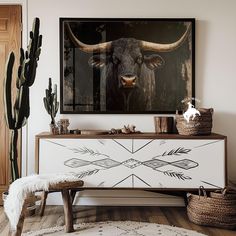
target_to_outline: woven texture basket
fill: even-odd
[[[208,197],[204,189],[202,196],[200,192],[199,195],[189,194],[188,199],[187,213],[190,221],[196,224],[201,225],[219,227],[229,229],[236,229],[236,192],[231,190],[230,191],[225,189],[224,191],[215,192],[211,192]]]
[[[176,127],[180,135],[207,135],[211,134],[212,125],[212,121],[213,109],[211,108],[209,109],[201,108],[199,109],[198,109],[201,115],[196,115],[196,116],[192,121],[192,117],[189,121],[189,122],[186,121],[183,115],[176,115]]]

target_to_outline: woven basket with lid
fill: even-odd
[[[188,194],[188,200],[187,213],[190,221],[194,223],[199,225],[212,226],[224,228],[229,229],[236,229],[236,191],[232,190],[225,189],[222,191],[211,192],[208,197],[204,189],[202,190],[203,194],[199,193],[199,195],[195,194]]]
[[[213,110],[212,108],[208,109],[204,108],[199,108],[201,109],[198,109],[201,115],[196,115],[196,116],[192,121],[192,117],[189,121],[189,122],[186,121],[183,115],[176,115],[176,127],[180,135],[207,135],[211,134],[212,127],[212,123],[213,119],[212,118],[213,114]]]

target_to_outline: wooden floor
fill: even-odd
[[[112,220],[126,220],[139,221],[172,225],[188,229],[191,229],[203,233],[207,235],[220,236],[231,236],[236,235],[236,231],[232,231],[208,227],[201,227],[194,224],[189,221],[187,217],[185,208],[173,207],[169,208],[165,207],[101,207],[80,207],[74,206],[74,217],[76,223],[83,222],[105,221]],[[24,232],[31,231],[58,225],[64,225],[64,217],[63,210],[62,206],[46,206],[45,214],[41,219],[38,215],[26,218],[24,226]],[[0,207],[0,236],[9,236],[9,224],[2,207]]]

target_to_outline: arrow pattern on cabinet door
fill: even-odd
[[[184,159],[172,162],[169,162],[157,159],[153,159],[143,162],[141,162],[131,158],[123,162],[118,162],[114,160],[109,158],[93,161],[85,161],[81,159],[76,158],[72,158],[64,162],[64,166],[65,165],[72,168],[76,168],[88,165],[94,165],[102,167],[107,169],[110,168],[116,167],[120,165],[123,165],[131,169],[135,168],[141,165],[143,165],[153,169],[154,170],[156,170],[161,167],[169,165],[172,166],[187,170],[194,168],[196,168],[199,164],[189,159]]]
[[[192,151],[190,150],[192,149],[187,149],[183,147],[179,147],[176,149],[171,149],[173,150],[163,152],[163,153],[162,155],[158,155],[152,158],[155,159],[156,157],[171,156],[179,156],[183,154],[187,154]]]
[[[135,187],[135,181],[138,181],[145,185],[145,186],[150,187],[152,186],[149,184],[141,178],[138,176],[134,174],[132,174],[128,176],[118,182],[114,185],[111,187],[113,188],[118,186],[125,182],[129,182],[130,181],[132,187]]]
[[[183,175],[185,174],[181,172],[177,172],[170,170],[163,171],[157,170],[155,170],[162,173],[167,176],[179,179],[180,180],[189,180],[193,179],[189,176]]]
[[[87,154],[91,156],[104,156],[110,158],[110,156],[106,154],[100,152],[96,150],[94,150],[90,148],[83,146],[85,147],[79,148],[73,148],[69,150],[71,150],[75,153],[78,153],[83,155]]]
[[[136,139],[131,139],[131,146],[129,146],[122,144],[122,143],[119,139],[119,141],[115,139],[112,139],[113,141],[121,147],[125,149],[127,151],[132,154],[134,154],[138,152],[149,145],[151,143],[156,139],[148,140],[147,141],[145,144],[143,144],[139,147],[135,149],[134,146],[134,141],[135,143]]]
[[[81,179],[87,176],[90,176],[95,174],[99,172],[101,170],[99,169],[95,169],[93,170],[88,170],[77,173],[74,173],[72,172],[75,176]]]
[[[83,178],[87,176],[94,175],[101,171],[117,167],[122,165],[130,169],[134,169],[141,165],[145,166],[165,175],[166,176],[171,178],[175,178],[179,180],[191,180],[191,177],[181,172],[175,171],[169,169],[163,170],[158,168],[170,166],[179,168],[183,170],[183,171],[198,167],[199,163],[187,158],[172,162],[164,160],[158,159],[158,157],[172,156],[174,157],[176,156],[187,155],[193,150],[185,147],[179,147],[169,150],[164,151],[161,155],[154,156],[152,159],[142,162],[134,158],[134,154],[147,147],[151,143],[155,140],[146,140],[146,142],[142,144],[143,143],[134,144],[137,139],[132,139],[130,143],[129,142],[123,143],[119,140],[112,139],[115,143],[128,152],[132,154],[132,158],[130,158],[122,162],[117,161],[112,159],[109,155],[98,150],[83,146],[84,147],[74,148],[68,147],[62,144],[48,140],[47,141],[54,144],[78,154],[84,155],[86,154],[93,157],[94,156],[98,157],[101,156],[108,157],[103,159],[99,160],[92,161],[84,160],[77,158],[72,158],[65,161],[64,165],[71,168],[77,168],[85,166],[94,165],[98,167],[98,168],[90,170],[90,169],[77,173],[78,178]],[[217,140],[202,144],[192,148],[195,149],[200,148],[220,141],[222,140]],[[132,174],[127,177],[119,182],[120,183],[129,178],[134,179],[140,179],[148,185],[146,182],[139,177]],[[103,139],[97,142],[104,146],[107,144]],[[163,145],[169,142],[165,140],[161,140],[159,145]],[[216,187],[219,187],[215,185],[205,181],[202,181],[203,183]]]

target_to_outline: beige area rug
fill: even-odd
[[[107,222],[83,223],[74,225],[75,232],[67,234],[64,231],[64,227],[60,226],[52,228],[40,230],[41,231],[29,232],[22,235],[25,236],[40,236],[44,235],[49,236],[108,236],[155,236],[159,235],[164,236],[202,236],[205,234],[201,234],[194,231],[188,230],[181,228],[158,224],[152,223],[138,222],[130,221],[111,221]]]

